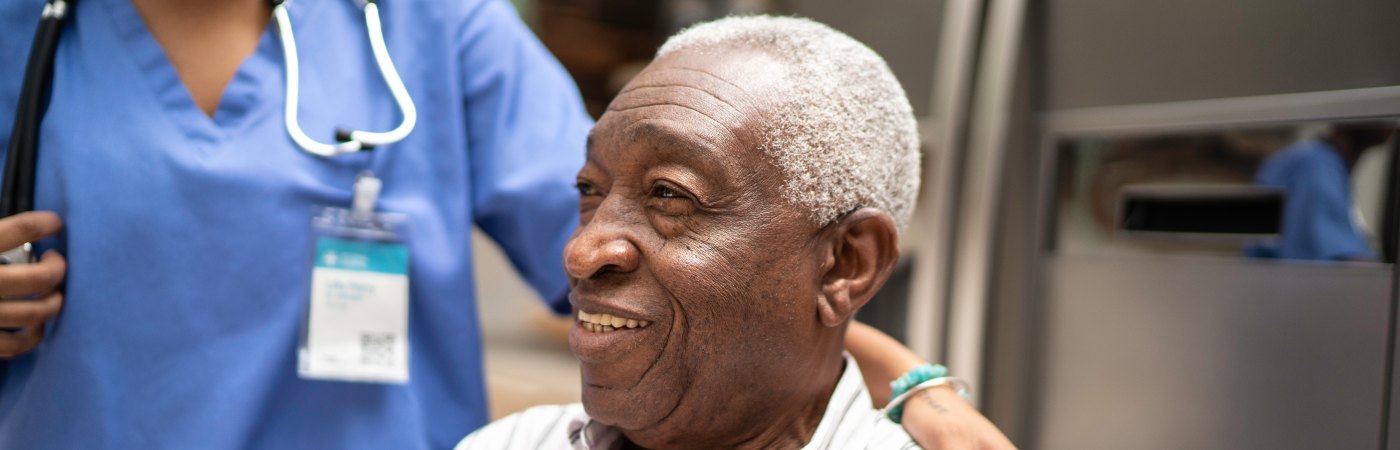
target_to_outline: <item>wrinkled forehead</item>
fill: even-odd
[[[786,65],[764,51],[754,50],[726,50],[715,48],[700,48],[674,52],[654,61],[624,87],[623,94],[638,90],[653,89],[660,87],[676,87],[687,89],[738,111],[749,113],[761,113],[770,107],[786,76]],[[686,95],[682,100],[700,100]]]
[[[783,65],[761,51],[732,51],[728,52],[695,50],[672,53],[655,61],[628,83],[611,104],[599,123],[599,130],[614,135],[608,137],[629,142],[648,136],[655,130],[662,129],[671,131],[669,138],[694,140],[717,150],[756,149],[760,144],[759,135],[785,72]]]

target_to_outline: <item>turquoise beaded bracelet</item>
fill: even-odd
[[[930,364],[926,363],[915,367],[890,383],[891,393],[890,399],[895,399],[906,393],[912,388],[930,380],[947,376],[947,368],[940,364]],[[898,404],[888,410],[888,417],[896,423],[900,423],[903,410],[903,404]]]

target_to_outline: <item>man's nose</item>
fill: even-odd
[[[611,224],[601,223],[595,219],[585,226],[566,245],[564,259],[566,270],[570,276],[576,279],[588,279],[602,276],[611,273],[629,273],[637,269],[640,257],[638,248],[624,236],[623,230]]]

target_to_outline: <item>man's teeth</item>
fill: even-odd
[[[624,328],[641,328],[651,325],[650,321],[631,319],[604,314],[591,314],[580,310],[578,313],[578,318],[582,327],[587,330],[594,332],[606,332]]]

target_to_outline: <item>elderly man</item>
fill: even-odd
[[[693,27],[668,40],[650,65],[617,96],[590,136],[586,163],[578,175],[582,223],[566,247],[565,265],[573,285],[570,298],[578,316],[569,341],[582,366],[582,405],[538,407],[502,420],[467,437],[458,448],[907,448],[914,443],[901,427],[873,408],[856,361],[843,355],[844,334],[855,313],[883,285],[899,255],[899,228],[909,221],[919,182],[918,137],[912,111],[901,87],[879,55],[849,37],[818,23],[794,18],[746,17],[725,19]]]

